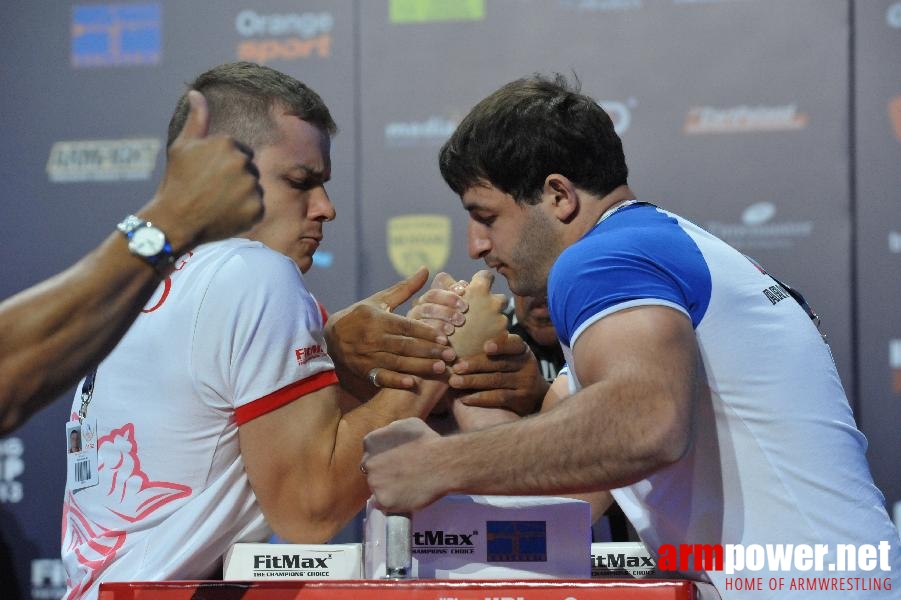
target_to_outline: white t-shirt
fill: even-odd
[[[563,252],[553,267],[549,280],[549,307],[568,362],[571,392],[581,388],[571,351],[584,329],[608,315],[625,308],[648,305],[666,306],[684,313],[693,323],[711,398],[697,407],[694,445],[680,461],[612,494],[650,550],[655,553],[662,545],[729,544],[827,544],[831,552],[823,566],[835,561],[836,544],[891,544],[891,572],[858,570],[838,572],[744,570],[732,577],[845,577],[885,577],[901,573],[901,552],[897,533],[883,508],[884,498],[873,482],[865,456],[866,441],[856,425],[829,350],[811,320],[798,303],[741,253],[688,221],[651,205],[637,204],[620,209]],[[728,591],[725,572],[688,570],[681,574],[715,583],[725,599],[743,595]],[[752,599],[802,597],[781,589],[744,592]],[[868,592],[812,591],[810,597],[864,598]],[[603,419],[599,414],[598,436],[604,436]]]
[[[313,391],[338,382],[322,336],[324,315],[293,261],[259,243],[237,238],[204,245],[179,259],[178,270],[163,282],[118,346],[98,368],[86,419],[98,423],[100,485],[65,493],[62,529],[62,555],[69,579],[67,598],[96,598],[100,582],[206,578],[215,573],[222,556],[232,543],[265,541],[271,534],[246,477],[238,443],[238,426]],[[81,384],[72,405],[73,419],[81,406]]]

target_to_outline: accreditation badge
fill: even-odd
[[[99,460],[97,438],[97,421],[89,419],[71,421],[66,424],[67,472],[67,478],[66,489],[75,491],[99,484],[98,464]]]

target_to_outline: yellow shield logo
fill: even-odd
[[[450,218],[444,215],[411,214],[390,218],[387,223],[387,235],[388,253],[392,264],[397,272],[405,278],[411,275],[424,263],[429,269],[431,274],[441,270],[447,262],[450,253],[451,225]]]

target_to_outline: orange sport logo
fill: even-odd
[[[332,34],[335,19],[330,12],[316,12],[273,14],[261,14],[249,8],[238,13],[235,22],[236,31],[244,40],[240,42],[237,48],[237,59],[263,64],[276,60],[289,61],[310,58],[325,58],[331,56]]]

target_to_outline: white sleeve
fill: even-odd
[[[292,261],[266,248],[242,248],[227,260],[211,280],[197,315],[191,353],[195,383],[207,393],[212,391],[234,410],[245,407],[243,420],[239,411],[239,423],[269,411],[304,394],[336,381],[333,362],[327,353],[323,333],[323,317],[317,302],[306,289],[300,272]],[[262,401],[254,408],[250,404]]]

